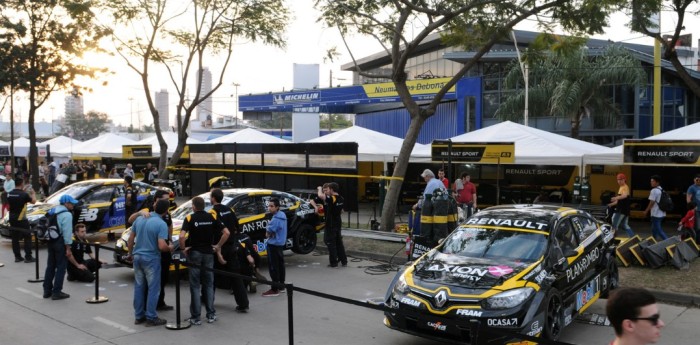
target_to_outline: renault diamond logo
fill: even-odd
[[[436,307],[441,308],[444,306],[447,301],[447,295],[445,290],[442,290],[436,294],[434,298],[434,302]]]

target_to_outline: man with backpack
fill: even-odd
[[[660,201],[661,202],[663,190],[660,185],[661,179],[660,175],[652,175],[650,182],[652,188],[648,199],[649,202],[645,211],[645,215],[650,214],[652,229],[652,236],[656,239],[666,240],[668,237],[663,230],[661,225],[666,214],[659,206]]]
[[[68,261],[76,267],[82,270],[87,268],[82,264],[78,263],[72,254],[71,248],[72,242],[72,228],[73,216],[72,211],[78,202],[75,198],[67,194],[60,196],[59,201],[60,205],[53,207],[47,214],[50,220],[49,225],[56,224],[60,232],[61,236],[55,240],[47,242],[48,253],[47,256],[47,265],[44,277],[43,288],[43,298],[47,298],[51,297],[52,300],[59,300],[69,298],[69,294],[62,292],[63,284]]]

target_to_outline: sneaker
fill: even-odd
[[[342,267],[347,267],[347,262],[343,263],[341,263]]]
[[[52,293],[50,292],[44,292],[43,294],[43,298],[45,298],[46,299],[51,297],[52,295]]]
[[[24,261],[24,258],[20,257],[16,257],[15,260],[15,262],[20,262]]]
[[[31,263],[36,262],[36,259],[31,256],[26,256],[24,260],[25,263]]]
[[[279,291],[272,289],[271,289],[267,291],[262,293],[262,296],[265,297],[272,297],[279,296]]]
[[[164,319],[158,318],[158,317],[154,319],[150,319],[146,321],[146,327],[161,326],[167,323],[168,322]]]
[[[281,293],[286,293],[286,288],[281,288],[283,289],[279,289],[278,292]]]
[[[169,311],[174,309],[174,307],[166,304],[161,305],[157,306],[156,310],[159,311]]]
[[[240,313],[247,313],[247,312],[249,308],[249,307],[236,306],[235,310]]]
[[[184,321],[191,323],[189,324],[194,325],[201,325],[202,323],[200,319],[190,318],[189,318]]]
[[[135,319],[134,324],[137,325],[141,324],[147,321],[146,317],[142,317],[142,318]]]
[[[66,299],[70,297],[70,295],[66,293],[62,292],[60,292],[52,295],[51,298],[53,300],[57,300]]]
[[[0,263],[0,267],[4,267],[5,266],[4,263]]]
[[[217,316],[215,315],[211,315],[207,317],[207,321],[208,323],[212,323],[216,321],[217,320]]]

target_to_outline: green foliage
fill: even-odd
[[[65,114],[65,126],[61,125],[60,132],[67,136],[69,132],[73,132],[76,139],[88,138],[92,138],[97,136],[108,129],[109,119],[108,115],[105,113],[94,111],[90,111],[85,114]]]
[[[612,100],[608,98],[606,85],[645,85],[647,77],[640,62],[621,46],[611,45],[598,55],[591,53],[588,48],[582,47],[569,54],[541,54],[538,59],[529,63],[528,113],[532,116],[562,116],[572,119],[572,137],[578,137],[578,125],[585,116],[594,116],[598,123],[611,125],[615,122],[618,112]],[[523,74],[519,64],[515,61],[509,65],[509,71],[505,78],[505,88],[514,89],[502,103],[496,113],[500,119],[518,121],[522,119],[525,103],[525,95]]]
[[[292,127],[292,113],[272,113],[272,119],[268,120],[260,120],[256,121],[256,126],[260,128],[271,129],[271,128],[278,129],[287,129]]]

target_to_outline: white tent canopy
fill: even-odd
[[[472,142],[476,143],[491,142],[515,142],[515,164],[550,165],[568,165],[581,166],[584,154],[606,152],[610,148],[571,138],[515,123],[510,121],[506,121],[501,123],[450,138],[454,142]],[[430,156],[430,145],[426,149],[419,153],[424,156]]]
[[[251,128],[246,128],[208,141],[205,143],[290,143],[289,141],[267,134]]]
[[[308,143],[354,142],[358,143],[358,161],[376,161],[391,162],[398,156],[403,143],[403,139],[379,132],[357,126],[353,126],[348,128],[306,141]],[[413,150],[416,153],[427,145],[416,144]]]
[[[71,155],[76,156],[92,156],[115,157],[121,157],[122,153],[121,149],[122,145],[134,145],[136,141],[111,133],[107,133],[92,139],[70,147],[64,147],[53,152],[57,156],[70,157]],[[112,152],[118,147],[119,149],[118,154]]]
[[[696,140],[700,139],[700,122],[655,135],[642,139],[643,140]],[[621,165],[623,164],[624,145],[619,145],[601,153],[587,154],[584,157],[585,164]]]
[[[160,156],[160,146],[156,135],[154,135],[126,145],[152,145],[152,153],[154,157]],[[172,155],[177,147],[178,139],[177,133],[171,132],[162,132],[163,137],[167,144],[168,148],[168,156]],[[121,157],[123,150],[121,145],[109,148],[101,153],[114,157]],[[202,143],[199,140],[192,138],[188,138],[186,142],[188,144]]]
[[[25,157],[29,155],[30,140],[24,137],[18,137],[11,142],[14,144],[14,155],[18,157]],[[2,144],[8,146],[9,149],[11,143],[9,142]],[[36,146],[42,147],[46,146],[42,143],[40,143]]]
[[[75,146],[83,142],[64,136],[58,136],[51,139],[43,142],[42,145],[50,145],[50,150],[55,151],[68,147],[71,145]]]

